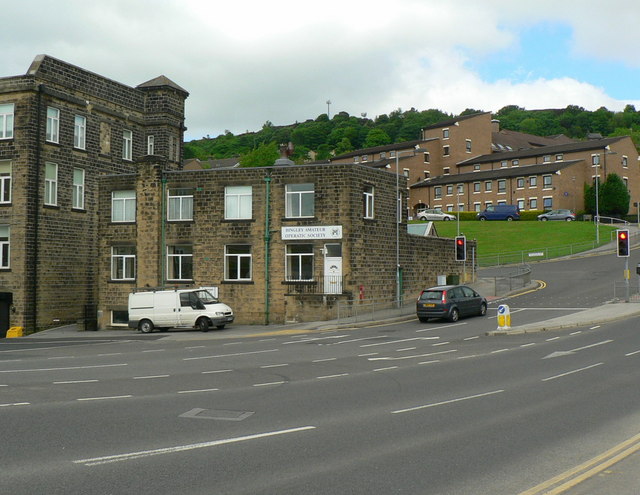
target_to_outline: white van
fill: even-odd
[[[128,326],[144,333],[152,332],[154,328],[165,330],[169,328],[196,328],[206,332],[212,327],[223,329],[227,323],[233,323],[234,315],[232,310],[228,305],[222,303],[205,288],[192,289],[158,290],[134,292],[129,294],[128,308],[129,316]]]

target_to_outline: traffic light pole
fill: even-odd
[[[630,302],[630,278],[629,263],[629,259],[627,256],[625,259],[625,268],[624,272],[625,284],[625,302],[628,303]]]

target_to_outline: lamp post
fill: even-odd
[[[400,233],[401,213],[402,209],[401,198],[399,190],[399,158],[401,153],[410,153],[414,155],[418,152],[425,151],[417,145],[414,149],[408,150],[399,150],[395,151],[396,192],[395,190],[396,198],[396,303],[398,308],[401,308],[402,303],[401,300],[401,277],[400,254]]]
[[[598,246],[600,241],[599,234],[599,173],[598,169],[600,162],[600,158],[599,154],[595,155],[596,159],[596,163],[594,165],[596,170],[595,185],[595,208],[596,212],[595,215],[596,237],[596,246]]]

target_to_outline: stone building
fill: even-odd
[[[410,304],[424,286],[436,284],[439,275],[460,275],[463,263],[455,261],[453,239],[408,235],[405,217],[398,222],[396,186],[399,182],[402,205],[406,205],[406,180],[386,170],[378,170],[359,164],[286,165],[287,160],[278,160],[274,166],[261,168],[238,168],[172,171],[157,157],[146,157],[136,162],[136,173],[103,176],[100,181],[100,320],[100,327],[127,324],[127,296],[133,289],[143,287],[216,286],[221,300],[234,308],[237,323],[267,324],[319,320],[335,317],[338,304],[354,305],[373,300],[392,302],[399,297]],[[114,216],[121,211],[128,212],[126,217]],[[123,206],[121,198],[129,198],[129,204]]]
[[[35,58],[26,74],[0,78],[0,338],[9,326],[22,326],[29,332],[64,323],[77,321],[94,312],[97,303],[98,245],[98,178],[104,174],[133,173],[135,161],[148,154],[163,156],[167,169],[179,169],[184,129],[184,103],[188,93],[163,75],[133,88],[48,56],[40,55]]]

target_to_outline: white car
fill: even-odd
[[[456,220],[455,216],[443,212],[439,209],[426,209],[417,213],[416,218],[423,221],[433,221],[442,220],[447,221]]]

